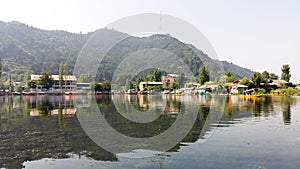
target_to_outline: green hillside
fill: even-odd
[[[36,28],[17,22],[9,22],[5,23],[0,21],[0,56],[2,60],[2,82],[8,81],[10,74],[13,81],[22,81],[25,73],[27,72],[37,74],[44,70],[50,70],[54,74],[58,74],[59,66],[61,62],[69,62],[69,72],[73,72],[74,65],[78,55],[85,43],[93,33],[81,34],[76,34],[63,31],[49,31]],[[246,77],[250,77],[253,72],[248,69],[242,68],[236,65],[223,61],[222,62],[211,59],[200,50],[190,45],[185,44],[178,40],[168,35],[155,35],[148,37],[129,37],[118,43],[108,52],[98,69],[97,80],[111,79],[114,71],[124,58],[130,54],[140,50],[154,48],[163,49],[172,52],[186,63],[195,75],[197,75],[199,67],[204,63],[210,67],[211,71],[211,77],[217,76],[227,70],[231,70],[237,78]],[[106,29],[99,29],[105,37],[101,39],[116,37],[125,37],[129,35],[117,31]],[[223,68],[219,65],[222,64]]]
[[[102,63],[107,66],[100,66],[98,70],[98,79],[104,80],[101,78],[110,79],[115,71],[114,71],[117,67],[122,61],[122,60],[138,51],[146,50],[144,54],[143,52],[139,55],[146,55],[152,58],[157,57],[156,52],[150,49],[162,49],[167,52],[174,54],[184,62],[190,68],[194,75],[197,75],[199,68],[203,63],[194,51],[185,44],[178,40],[172,37],[165,35],[151,35],[153,36],[140,38],[138,37],[130,37],[123,40],[115,45],[108,53],[103,60]],[[159,61],[158,59],[148,59],[147,62],[152,62],[152,65],[156,65]],[[138,62],[143,62],[143,60],[134,59],[133,64],[141,64]],[[174,61],[170,60],[165,60],[165,62],[170,62],[166,64],[172,65]],[[127,71],[129,70],[131,65],[128,65]],[[174,72],[167,72],[170,73],[176,73]],[[162,69],[165,67],[159,67]]]
[[[0,57],[2,58],[3,72],[3,78],[7,78],[7,73],[11,74],[15,81],[21,80],[25,72],[35,73],[39,73],[43,70],[51,70],[52,74],[57,74],[58,72],[60,62],[64,62],[68,61],[72,65],[73,65],[78,54],[85,41],[89,38],[90,34],[75,34],[63,31],[47,31],[28,26],[24,24],[17,22],[7,22],[9,23],[0,22]]]

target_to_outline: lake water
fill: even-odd
[[[107,96],[22,96],[0,97],[0,168],[57,168],[106,168],[129,168],[163,169],[220,168],[300,168],[300,97],[266,97],[254,99],[222,96],[128,96],[119,95]],[[170,136],[156,142],[147,141],[136,144],[120,140],[104,140],[110,136],[103,134],[105,130],[97,122],[99,115],[118,133],[137,140],[145,138],[154,138],[168,132],[171,126],[182,125],[175,133],[181,133],[182,138]],[[191,118],[192,126],[185,135],[182,131],[188,127],[188,121],[177,123],[187,115]],[[155,151],[151,148],[157,145],[166,146],[172,145],[167,152]],[[93,139],[92,131],[100,134],[103,146],[99,146],[99,142]],[[174,145],[170,141],[178,139],[182,140]],[[190,111],[197,111],[194,115]],[[94,130],[89,131],[87,126]],[[140,114],[144,116],[135,116]]]

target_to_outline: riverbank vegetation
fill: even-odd
[[[298,95],[299,97],[300,93],[300,89],[297,89],[290,87],[286,88],[273,90],[269,93],[271,94],[275,94],[286,95],[290,96],[293,95]]]

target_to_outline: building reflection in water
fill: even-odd
[[[229,127],[241,121],[245,118],[251,118],[270,117],[278,115],[282,115],[284,125],[291,125],[292,118],[291,113],[293,105],[299,105],[299,98],[283,97],[269,97],[253,99],[249,98],[241,99],[236,96],[214,96],[210,97],[204,96],[155,96],[126,96],[122,95],[108,96],[103,95],[96,98],[96,102],[92,103],[92,96],[33,96],[0,97],[0,167],[13,168],[21,168],[24,161],[31,160],[36,160],[44,158],[67,158],[70,154],[84,155],[96,160],[109,161],[118,161],[117,156],[104,150],[93,142],[86,134],[83,130],[76,116],[78,109],[85,112],[86,117],[91,109],[86,107],[95,107],[100,109],[108,123],[120,133],[125,133],[129,136],[134,137],[148,137],[157,135],[169,128],[175,121],[182,107],[182,101],[200,104],[198,116],[192,129],[179,144],[168,151],[173,152],[177,152],[186,142],[193,143],[200,139],[205,139],[205,135],[211,131],[216,127]],[[111,97],[115,97],[125,104],[131,105],[138,110],[145,111],[152,109],[161,109],[160,116],[153,122],[146,124],[139,124],[128,120],[117,112]],[[210,111],[219,105],[225,102],[223,111],[214,111],[222,115],[219,122],[211,121]],[[77,102],[77,107],[73,106],[75,101]]]

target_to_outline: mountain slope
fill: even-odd
[[[15,80],[19,80],[24,72],[28,71],[32,73],[39,73],[43,70],[51,70],[53,74],[58,73],[59,63],[68,61],[71,66],[74,62],[81,48],[84,44],[87,39],[89,38],[90,34],[75,34],[63,31],[47,31],[27,26],[27,25],[17,22],[2,23],[0,25],[0,56],[2,59],[3,70],[4,72],[12,74]]]
[[[2,82],[8,80],[8,74],[12,75],[12,80],[17,81],[23,80],[24,73],[26,72],[38,74],[44,70],[50,70],[54,74],[58,74],[59,64],[67,61],[69,64],[69,72],[73,72],[74,64],[81,49],[93,33],[83,34],[76,34],[63,31],[48,31],[36,28],[17,22],[10,22],[6,23],[0,21],[0,55],[3,67]],[[178,40],[167,35],[154,35],[149,37],[129,37],[118,43],[108,52],[106,57],[102,61],[97,76],[97,80],[111,79],[113,72],[126,56],[139,50],[155,48],[163,49],[171,52],[178,56],[188,65],[195,75],[197,75],[199,67],[204,63],[208,65],[212,68],[212,78],[224,72],[218,65],[223,64],[224,70],[230,70],[237,78],[246,77],[250,77],[252,73],[249,69],[242,68],[236,65],[224,61],[220,62],[211,59],[200,50],[190,45],[185,44]],[[99,29],[105,37],[104,39],[115,37],[125,37],[129,35],[117,31],[105,29]]]
[[[105,66],[100,66],[98,70],[98,78],[102,79],[103,76],[106,79],[110,79],[117,68],[126,57],[136,54],[136,52],[140,52],[140,56],[138,55],[137,57],[142,57],[146,54],[148,58],[154,58],[158,56],[164,57],[161,53],[156,53],[155,50],[160,49],[163,53],[165,50],[165,57],[169,53],[170,55],[172,54],[176,55],[176,58],[181,59],[183,64],[184,62],[190,69],[194,75],[197,75],[200,67],[203,63],[196,53],[184,43],[172,37],[165,35],[153,35],[149,37],[130,37],[123,40],[119,42],[108,52],[107,56],[103,59],[102,63],[106,63]],[[155,59],[147,59],[147,63],[143,63],[142,59],[139,64],[137,59],[134,60],[132,64],[128,66],[127,70],[129,70],[131,65],[135,64],[144,65],[146,64],[151,65],[158,65],[159,60],[162,61],[167,62],[168,66],[175,67],[175,60],[166,60],[159,58]],[[159,68],[163,69],[166,67],[161,67]],[[176,73],[174,72],[168,72],[171,73]],[[111,63],[113,64],[106,64]],[[140,51],[146,51],[144,52]]]

